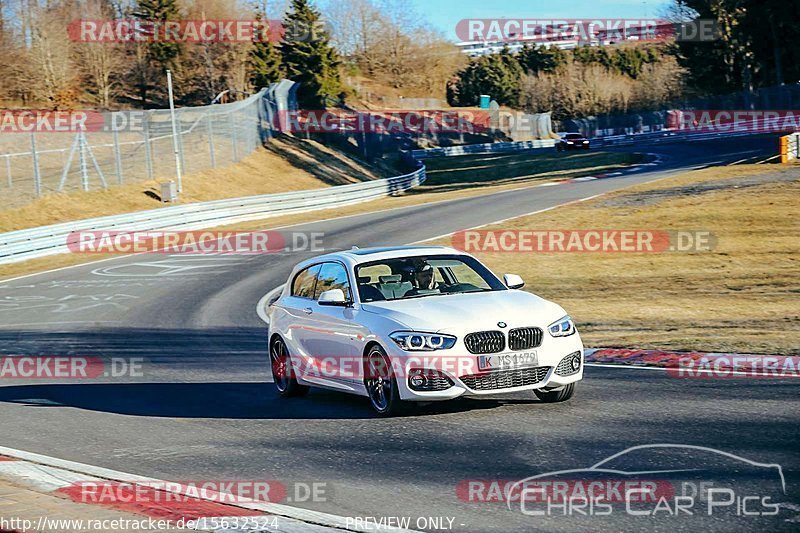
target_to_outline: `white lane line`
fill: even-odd
[[[645,370],[668,372],[670,371],[676,374],[675,378],[691,378],[698,374],[708,374],[716,376],[724,376],[735,375],[739,376],[763,378],[782,379],[798,379],[790,376],[776,376],[768,374],[739,371],[733,371],[725,369],[718,370],[708,369],[680,368],[675,367],[671,368],[651,366],[635,365],[625,365],[610,363],[585,363],[585,366],[612,369]]]
[[[663,367],[645,366],[624,365],[608,363],[585,363],[584,366],[601,368],[624,369],[649,370],[663,371],[667,371],[668,369]]]
[[[499,220],[486,223],[468,228],[470,230],[478,229],[492,225],[500,224],[507,221],[528,216],[530,216],[573,204],[587,201],[598,197],[606,193],[598,194],[545,208],[514,216]],[[464,230],[458,230],[434,237],[412,242],[411,244],[418,244],[447,237]]]
[[[4,477],[12,477],[20,480],[37,491],[49,492],[68,487],[75,483],[100,481],[100,478],[88,476],[63,469],[25,461],[0,461],[0,474]]]
[[[256,306],[256,311],[258,316],[261,320],[267,324],[269,324],[269,318],[266,309],[269,302],[272,297],[283,289],[285,285],[280,285],[269,292],[262,297],[259,301]]]
[[[223,501],[227,505],[265,512],[270,514],[328,527],[356,531],[368,531],[366,527],[359,527],[345,517],[286,505],[255,500],[249,501],[239,496],[227,492],[208,490],[198,495],[196,488],[178,483],[166,481],[61,459],[16,449],[0,446],[0,454],[36,464],[32,468],[25,469],[26,475],[32,477],[39,476],[38,481],[44,484],[52,485],[54,481],[54,468],[68,471],[61,474],[62,482],[64,477],[72,478],[76,474],[114,481],[150,485],[166,492],[202,499],[218,503]],[[393,531],[409,531],[398,529],[389,529]],[[92,480],[83,477],[82,481]],[[41,474],[37,474],[37,470],[41,470]]]

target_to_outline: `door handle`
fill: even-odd
[[[303,310],[305,314],[309,315],[313,313],[313,312],[312,308],[308,307]]]

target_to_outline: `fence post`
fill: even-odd
[[[41,178],[38,155],[36,148],[36,144],[35,133],[31,131],[31,143],[32,157],[34,169],[34,186],[36,197],[41,196]]]
[[[258,101],[255,101],[250,107],[251,118],[252,122],[251,133],[251,152],[254,152],[258,149],[260,136],[259,133],[259,129],[260,123],[259,118]]]
[[[78,134],[79,136],[79,157],[81,178],[81,182],[83,191],[89,191],[88,173],[88,169],[86,159],[86,140],[82,132]]]
[[[119,139],[118,132],[115,126],[112,131],[113,138],[115,162],[116,169],[117,179],[118,184],[123,184],[123,173],[121,159]]]
[[[181,166],[181,176],[187,172],[187,168],[184,156],[184,152],[182,138],[182,132],[180,124],[180,117],[178,119],[177,140],[179,157]],[[177,115],[179,117],[182,115],[182,110],[178,110]],[[181,179],[181,189],[182,187],[182,177]]]
[[[207,115],[207,129],[209,152],[210,156],[210,160],[212,168],[216,168],[215,149],[214,141],[213,122],[213,114],[209,112]]]
[[[238,142],[237,135],[235,127],[235,122],[233,116],[233,112],[230,112],[228,116],[229,118],[229,125],[231,130],[232,146],[232,156],[234,162],[238,161]]]
[[[152,150],[150,140],[149,122],[149,118],[146,113],[143,123],[143,131],[145,150],[145,160],[148,179],[152,179],[154,174],[153,169]]]

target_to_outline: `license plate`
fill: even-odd
[[[480,371],[502,370],[534,367],[538,366],[538,358],[537,354],[534,350],[533,352],[526,352],[478,356],[478,367]]]

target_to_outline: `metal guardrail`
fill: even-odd
[[[642,133],[619,135],[592,138],[592,144],[596,146],[620,146],[649,143],[653,144],[664,143],[692,141],[702,141],[726,138],[759,135],[758,131],[724,132],[686,132],[670,130],[661,130],[661,131]]]
[[[458,145],[454,146],[411,151],[413,158],[418,160],[433,157],[452,156],[473,154],[506,152],[527,150],[543,148],[551,148],[555,146],[555,139],[548,139],[546,140],[536,140],[512,142]]]
[[[166,207],[158,209],[75,221],[0,234],[0,264],[12,263],[62,253],[69,252],[68,239],[71,233],[81,231],[186,231],[266,218],[279,215],[345,206],[398,193],[417,186],[426,180],[425,164],[419,163],[419,169],[404,175],[361,183],[302,191],[246,197]]]

